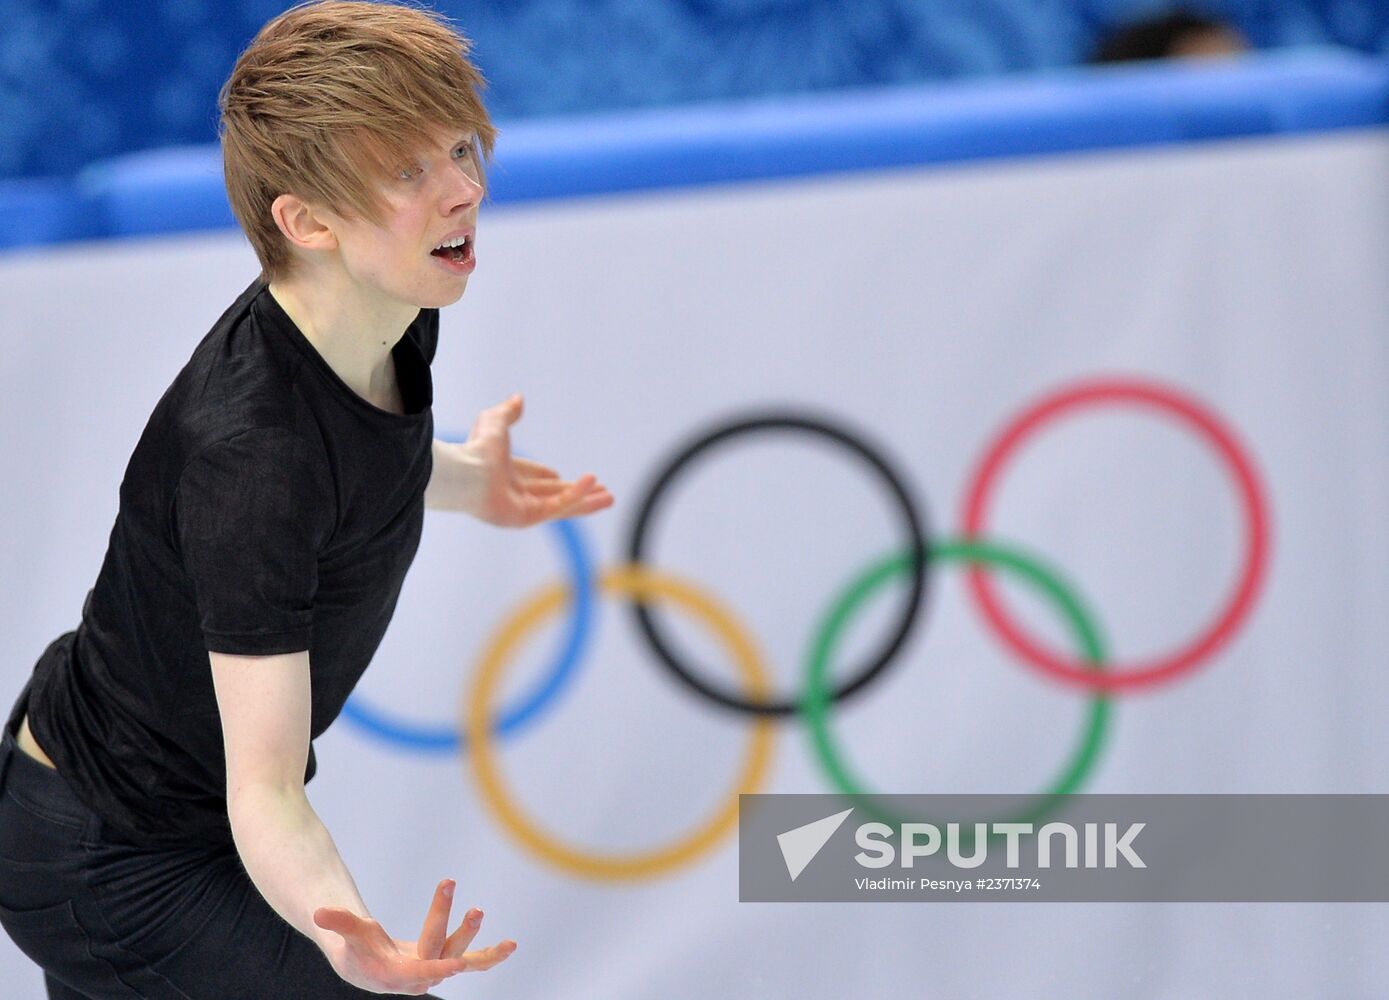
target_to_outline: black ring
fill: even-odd
[[[749,415],[716,425],[713,429],[698,435],[666,463],[647,492],[633,524],[629,547],[629,562],[642,566],[644,545],[658,500],[678,473],[709,449],[738,435],[768,431],[806,432],[842,445],[869,464],[885,482],[905,521],[910,549],[916,553],[912,568],[910,594],[895,632],[865,666],[832,693],[835,703],[861,690],[886,668],[905,642],[917,620],[926,594],[927,535],[905,482],[891,468],[879,452],[858,435],[832,425],[827,420],[806,414],[782,411]],[[686,686],[726,708],[743,713],[770,716],[786,716],[800,712],[799,700],[752,701],[704,682],[673,653],[655,624],[646,603],[634,598],[632,604],[637,624],[658,659]]]

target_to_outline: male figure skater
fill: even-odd
[[[424,507],[464,511],[495,524],[521,526],[603,510],[613,499],[591,474],[569,483],[546,467],[510,456],[509,428],[522,414],[519,396],[483,412],[462,446],[432,440],[430,364],[438,341],[438,309],[461,298],[475,263],[475,225],[483,187],[480,161],[495,139],[464,40],[440,19],[416,8],[358,2],[324,2],[294,8],[267,24],[237,63],[220,96],[225,174],[231,203],[263,271],[219,319],[157,405],[128,464],[108,550],[76,630],[57,638],[41,656],[0,740],[0,924],[42,968],[53,1000],[327,1000],[383,993],[417,995],[459,971],[488,969],[512,954],[512,941],[470,951],[482,914],[474,908],[450,935],[451,880],[439,884],[417,941],[394,940],[372,917],[303,789],[315,766],[311,743],[335,718],[380,643],[419,541]]]

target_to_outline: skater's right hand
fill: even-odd
[[[454,889],[453,880],[445,880],[438,886],[418,941],[393,940],[376,920],[356,915],[347,909],[323,907],[314,912],[314,924],[339,936],[340,941],[324,948],[331,964],[340,977],[355,986],[373,993],[418,995],[459,972],[488,970],[511,955],[517,945],[510,939],[476,951],[467,950],[481,925],[482,911],[471,909],[458,929],[451,935],[446,934]]]

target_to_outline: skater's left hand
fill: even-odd
[[[523,400],[519,394],[480,413],[466,442],[459,444],[434,441],[434,468],[425,496],[428,508],[466,512],[497,526],[526,527],[549,520],[589,515],[613,505],[613,498],[591,473],[567,482],[552,468],[511,454],[509,429],[523,414]]]

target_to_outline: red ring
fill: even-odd
[[[1269,519],[1264,493],[1253,465],[1230,431],[1208,410],[1174,390],[1151,382],[1128,379],[1109,379],[1079,383],[1042,399],[1010,423],[987,451],[970,484],[964,510],[963,536],[974,540],[983,533],[987,505],[1002,466],[1028,435],[1050,419],[1089,404],[1118,402],[1152,406],[1197,430],[1215,449],[1233,471],[1246,522],[1244,566],[1229,601],[1214,623],[1183,649],[1152,661],[1097,671],[1090,665],[1051,653],[1034,642],[1008,619],[986,570],[976,565],[967,572],[968,587],[987,621],[1010,648],[1030,664],[1056,679],[1090,689],[1112,691],[1150,687],[1188,672],[1227,643],[1251,610],[1266,573],[1269,545]]]

